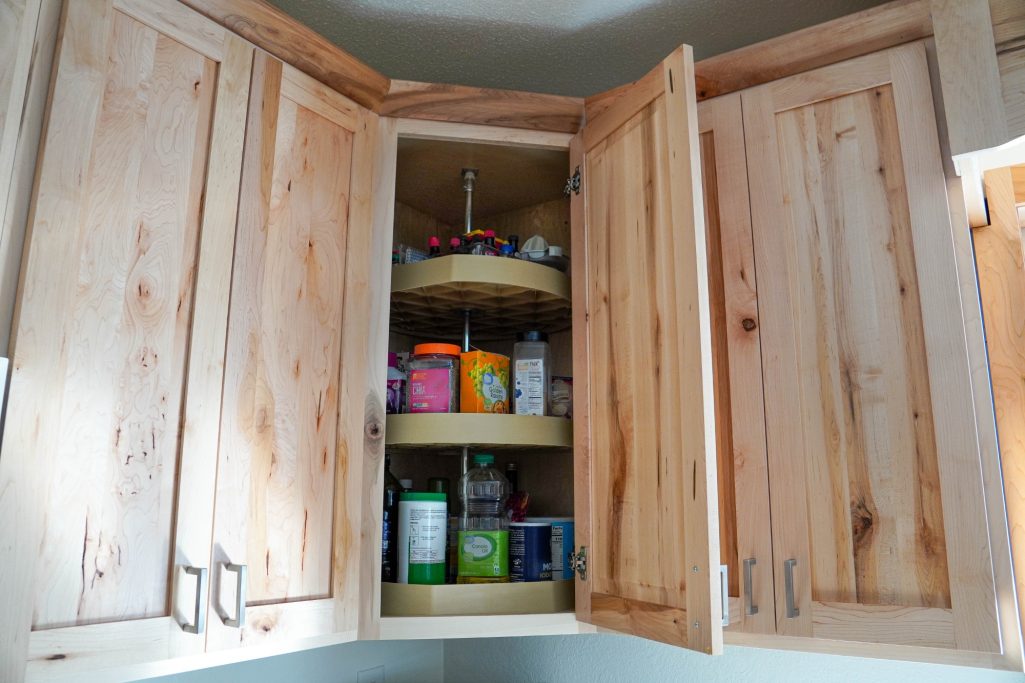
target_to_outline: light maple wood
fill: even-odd
[[[363,433],[362,407],[366,360],[346,336],[366,336],[368,311],[353,307],[352,296],[365,298],[373,167],[372,155],[376,117],[263,52],[256,56],[250,99],[229,317],[215,519],[208,649],[249,646],[358,630],[360,553]],[[227,562],[249,567],[244,626],[232,628],[225,621],[236,616],[234,576],[223,568]]]
[[[446,121],[533,130],[575,133],[581,126],[583,115],[583,100],[579,98],[508,90],[410,81],[392,80],[388,93],[378,110],[381,115],[401,118]]]
[[[587,507],[577,515],[588,517],[587,542],[590,621],[705,652],[721,653],[722,642],[711,347],[704,224],[692,58],[685,45],[630,89],[619,91],[612,106],[582,130],[581,165],[584,226],[575,253],[586,260],[586,269],[575,273],[583,282],[584,321],[573,333],[585,336],[585,383],[602,389],[588,400],[588,423],[587,454],[577,454],[576,466],[588,465],[590,482]],[[673,613],[681,620],[651,619]]]
[[[224,27],[236,33],[286,63],[323,83],[338,93],[369,109],[377,110],[389,89],[389,79],[264,0],[179,0],[184,4]]]
[[[1006,118],[1009,136],[1015,138],[1025,135],[1025,48],[1025,5],[1015,0],[990,0],[990,12],[993,23],[993,31]]]
[[[593,626],[579,622],[572,612],[554,614],[506,615],[450,617],[386,617],[381,619],[381,638],[387,640],[510,637],[558,635],[594,632]]]
[[[710,304],[712,309],[713,359],[715,370],[716,426],[719,484],[720,540],[722,561],[729,566],[730,595],[739,598],[742,608],[730,621],[730,628],[775,633],[775,621],[773,571],[765,433],[765,410],[761,388],[762,375],[757,285],[748,190],[748,175],[740,94],[733,94],[698,103],[708,243]],[[744,594],[744,561],[752,558],[752,596]],[[748,602],[759,610],[755,615],[746,614]]]
[[[795,557],[798,618],[786,618],[783,600],[777,600],[777,629],[782,635],[816,635],[811,601],[952,608],[957,648],[999,652],[994,587],[965,338],[924,50],[913,44],[754,89],[743,96],[749,164],[761,171],[750,175],[759,289],[771,487],[789,494],[771,497],[777,598],[784,595],[782,562]],[[864,631],[851,630],[850,639],[862,638]]]
[[[1025,374],[1025,251],[1022,244],[1022,231],[1015,206],[1014,178],[1011,169],[988,171],[985,178],[991,225],[973,230],[974,252],[978,270],[979,291],[984,313],[988,355],[1000,448],[1003,484],[1006,500],[1008,523],[1018,596],[1025,594],[1025,393],[1023,381]],[[1019,619],[1023,604],[1019,601]]]
[[[432,617],[437,616],[472,616],[561,613],[572,611],[574,588],[572,581],[553,581],[513,582],[494,584],[471,584],[421,585],[394,583],[382,583],[382,616]]]
[[[567,149],[573,135],[568,133],[541,131],[456,122],[396,118],[397,133],[402,137],[431,140],[459,140],[500,145],[507,145],[547,149]]]
[[[988,0],[930,0],[936,52],[943,94],[944,108],[951,153],[956,155],[994,147],[1007,142],[1009,138]]]
[[[118,649],[155,652],[160,659],[201,651],[204,638],[185,633],[180,625],[194,619],[187,600],[195,594],[194,578],[185,576],[181,565],[207,566],[209,539],[209,463],[217,432],[210,434],[210,407],[219,404],[219,344],[224,345],[217,300],[195,301],[198,288],[211,289],[230,268],[230,247],[200,226],[234,208],[232,156],[239,157],[241,136],[227,130],[215,107],[230,115],[240,81],[244,93],[248,80],[247,48],[221,32],[223,64],[160,31],[164,25],[129,7],[117,11],[109,1],[93,0],[67,6],[31,225],[19,305],[14,377],[0,472],[7,493],[0,504],[20,521],[4,531],[4,584],[11,592],[10,610],[0,635],[3,680],[21,680],[31,624],[62,650],[42,655],[51,670],[84,671]],[[164,625],[158,650],[146,649],[142,630],[110,643],[87,635],[142,616]],[[79,653],[62,640],[65,627],[85,635],[91,651]],[[165,7],[167,21],[188,21],[196,15],[176,4]],[[176,499],[181,488],[198,497],[188,511]],[[228,60],[231,49],[242,58]]]
[[[399,245],[408,245],[420,249],[426,249],[430,236],[438,236],[440,240],[449,235],[458,234],[461,230],[430,215],[405,204],[400,201],[396,201],[392,210],[394,228],[392,233],[393,237],[392,242],[397,249]]]

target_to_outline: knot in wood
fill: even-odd
[[[744,330],[749,332],[753,330],[758,326],[754,319],[750,318],[744,318],[741,323]]]
[[[368,422],[365,428],[365,432],[368,437],[372,439],[377,439],[381,437],[383,433],[383,425],[377,421]]]

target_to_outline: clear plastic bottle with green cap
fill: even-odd
[[[458,538],[458,583],[508,582],[509,578],[508,551],[508,520],[504,511],[505,502],[509,494],[509,482],[493,465],[495,456],[488,454],[474,455],[474,466],[461,477],[459,485],[459,494],[463,509],[460,519]]]

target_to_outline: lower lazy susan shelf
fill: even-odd
[[[550,417],[496,414],[450,413],[435,413],[431,414],[403,414],[387,416],[385,439],[386,446],[397,448],[447,448],[455,446],[467,446],[493,449],[510,448],[568,448],[573,446],[572,421],[561,417]]]
[[[540,614],[570,611],[574,610],[574,580],[515,583],[436,585],[421,585],[390,583],[382,583],[381,604],[381,613],[383,617],[496,615],[501,614]]]

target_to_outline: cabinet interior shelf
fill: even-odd
[[[571,294],[570,277],[554,268],[517,259],[468,255],[450,255],[417,263],[394,266],[392,270],[391,331],[426,339],[461,339],[463,331],[463,312],[470,309],[472,334],[475,340],[491,340],[510,337],[510,330],[539,329],[550,333],[568,329],[571,325]]]
[[[434,413],[430,414],[400,414],[387,416],[385,440],[387,446],[395,448],[429,448],[442,449],[466,446],[494,449],[513,448],[571,448],[573,443],[572,421],[562,417],[550,417],[496,414],[452,413]]]
[[[574,580],[515,583],[426,585],[382,583],[381,602],[381,613],[383,617],[402,616],[410,617],[487,615],[506,614],[545,614],[572,611],[574,607]]]

